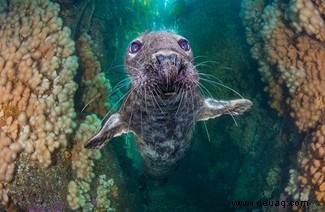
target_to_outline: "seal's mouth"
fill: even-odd
[[[164,96],[172,96],[178,93],[180,89],[178,83],[176,83],[176,80],[172,79],[161,79],[161,81],[158,85],[159,89]]]

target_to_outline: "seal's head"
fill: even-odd
[[[131,42],[126,52],[125,61],[126,70],[131,82],[132,87],[137,91],[150,91],[146,93],[148,94],[170,96],[176,94],[180,91],[186,89],[188,90],[196,87],[198,83],[199,79],[198,73],[193,64],[193,55],[188,40],[181,36],[171,32],[163,31],[158,31],[156,32],[146,32]]]

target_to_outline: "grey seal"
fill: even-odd
[[[85,143],[85,148],[103,148],[109,140],[124,133],[132,132],[135,136],[136,145],[141,156],[145,174],[156,179],[162,179],[168,176],[177,167],[178,163],[189,149],[194,128],[196,122],[215,118],[223,114],[240,115],[252,106],[252,101],[245,99],[239,99],[227,101],[203,97],[198,89],[199,75],[193,63],[193,54],[188,40],[181,36],[169,31],[157,31],[153,32],[146,32],[131,42],[126,52],[125,59],[125,68],[131,83],[128,92],[125,96],[121,107],[117,112],[111,115],[98,133]]]

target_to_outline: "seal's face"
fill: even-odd
[[[171,96],[183,90],[193,89],[197,86],[199,79],[198,73],[193,64],[193,55],[188,41],[183,37],[171,32],[161,31],[157,32],[146,32],[131,42],[126,52],[125,61],[126,70],[131,82],[132,87],[137,91],[143,92],[144,91],[149,95],[158,95]]]

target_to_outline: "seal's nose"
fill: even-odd
[[[162,65],[163,64],[170,62],[170,65],[176,65],[177,61],[177,55],[173,53],[172,54],[166,55],[160,54],[156,55],[156,60],[157,58],[158,63]]]
[[[179,72],[179,65],[180,61],[179,60],[179,56],[174,52],[160,51],[153,55],[155,62],[154,66],[157,73],[161,80],[162,85],[160,87],[162,91],[167,92],[172,91],[176,88],[174,84],[178,76]]]

